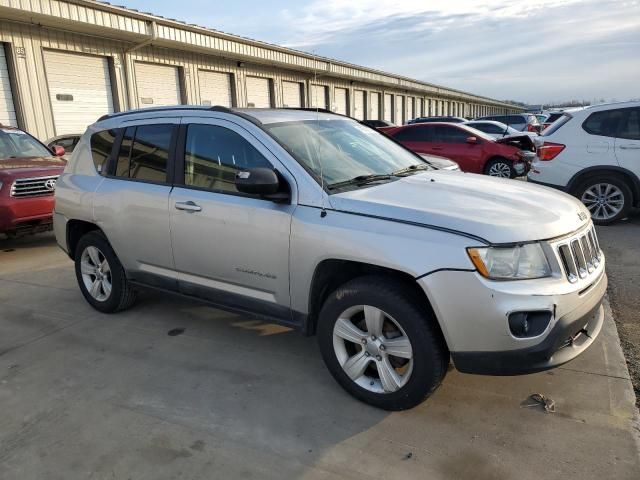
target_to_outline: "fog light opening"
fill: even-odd
[[[508,318],[509,328],[512,335],[517,338],[528,338],[535,337],[543,333],[549,325],[552,314],[550,311],[533,311],[531,312],[515,312],[510,314]]]

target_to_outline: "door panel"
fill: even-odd
[[[284,81],[282,82],[283,96],[283,106],[291,108],[298,108],[302,107],[302,84],[298,82]]]
[[[201,102],[202,105],[211,106],[218,105],[230,108],[233,104],[232,85],[231,74],[204,70],[198,70],[199,89]]]
[[[251,77],[247,76],[246,79],[247,106],[253,108],[271,108],[272,104],[271,93],[271,80],[267,78]]]
[[[139,108],[163,106],[177,105],[182,103],[181,98],[180,75],[177,67],[165,65],[137,62],[135,64],[135,78],[137,87]]]
[[[640,179],[640,108],[633,108],[631,109],[625,109],[625,114],[623,119],[620,124],[615,142],[615,155],[620,166],[632,172]]]
[[[174,119],[157,119],[151,121],[147,120],[144,125],[131,124],[125,129],[126,135],[117,156],[116,166],[100,184],[95,194],[94,209],[97,223],[104,231],[109,232],[109,241],[131,278],[165,288],[177,288],[170,237],[168,204],[171,187],[167,180],[166,172],[172,169],[172,146],[175,142],[178,121]]]
[[[114,112],[111,82],[107,58],[98,56],[56,51],[45,50],[44,55],[48,89],[53,112],[56,135],[84,133],[88,125],[94,123],[100,116]]]
[[[289,238],[293,205],[281,204],[237,193],[233,183],[235,172],[249,166],[264,166],[278,164],[271,154],[245,130],[229,122],[204,119],[191,119],[187,129],[185,144],[185,186],[175,186],[170,196],[169,206],[173,251],[180,288],[184,293],[200,296],[221,304],[227,304],[250,311],[265,312],[272,316],[290,320],[289,273]],[[189,210],[182,209],[185,204],[190,205]]]

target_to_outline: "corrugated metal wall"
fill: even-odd
[[[162,25],[157,26],[153,45],[129,51],[134,44],[131,40],[115,40],[102,35],[100,28],[118,29],[134,34],[149,34],[149,22],[113,13],[96,11],[90,8],[61,1],[45,0],[31,0],[27,5],[30,10],[72,21],[96,24],[93,35],[66,31],[62,22],[59,28],[46,28],[16,21],[0,20],[0,42],[7,44],[9,72],[14,76],[14,102],[19,125],[44,141],[56,134],[46,74],[45,50],[56,50],[104,56],[109,63],[114,107],[116,111],[141,107],[135,75],[135,62],[154,63],[178,67],[184,103],[201,104],[198,70],[231,73],[233,101],[237,107],[246,107],[246,76],[268,78],[272,87],[273,103],[277,108],[283,106],[282,81],[300,82],[303,86],[303,100],[305,106],[311,105],[310,86],[314,84],[328,87],[328,105],[334,105],[336,87],[347,89],[348,111],[354,112],[354,89],[365,91],[366,112],[370,112],[371,93],[378,93],[382,108],[384,95],[389,94],[396,98],[415,98],[417,106],[420,100],[433,107],[424,114],[442,114],[445,95],[423,84],[346,65],[341,65],[256,45],[248,44]],[[457,101],[458,111],[473,115],[508,110],[504,107]],[[0,0],[0,7],[21,8],[23,2],[16,0]],[[170,42],[177,42],[202,47],[164,48]],[[247,61],[252,57],[260,60],[255,62]],[[265,61],[272,61],[273,65],[265,65]],[[386,116],[382,111],[380,117]]]

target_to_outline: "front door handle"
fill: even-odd
[[[619,148],[622,149],[626,150],[629,149],[629,150],[634,149],[640,149],[640,145],[635,145],[631,144],[633,145],[620,145]]]
[[[200,212],[203,208],[195,203],[196,202],[191,201],[187,201],[185,202],[176,202],[175,204],[175,208],[179,210],[187,211],[188,212]]]

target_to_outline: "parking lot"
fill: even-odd
[[[97,313],[84,302],[76,284],[72,264],[58,248],[51,233],[0,243],[0,479],[248,478],[518,478],[522,479],[593,478],[637,479],[639,469],[637,412],[633,390],[609,306],[604,331],[594,346],[572,363],[545,373],[519,377],[490,377],[463,375],[452,369],[433,397],[415,409],[398,413],[387,413],[356,401],[340,388],[325,369],[314,338],[306,338],[286,329],[156,293],[145,293],[133,310],[110,316]],[[624,283],[632,280],[629,248],[637,247],[638,216],[629,221],[600,231],[601,241],[608,255],[614,311],[629,320],[620,324],[623,331],[633,331],[631,299]],[[546,413],[527,398],[534,393],[541,393],[556,401],[556,413]]]

